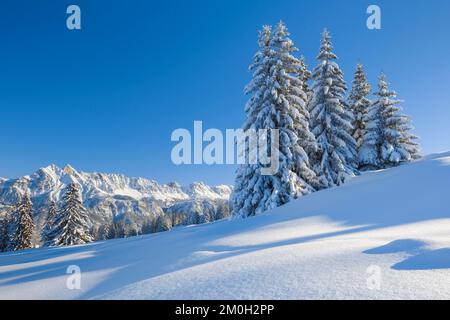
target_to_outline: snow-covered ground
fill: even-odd
[[[119,240],[112,240],[74,247],[31,250],[0,255],[0,298],[87,299],[258,299],[402,299],[450,298],[450,153],[428,156],[420,161],[397,168],[364,174],[344,186],[315,193],[266,214],[243,220],[220,221],[204,225],[177,228],[169,232]],[[81,290],[70,290],[66,288],[67,269],[72,264],[81,268]]]

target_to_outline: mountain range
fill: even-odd
[[[177,183],[160,184],[155,181],[142,178],[134,178],[119,174],[89,173],[78,171],[68,164],[62,168],[55,165],[51,165],[44,168],[38,169],[35,173],[15,179],[0,178],[0,207],[16,205],[27,192],[31,196],[33,205],[33,213],[38,231],[43,227],[51,201],[59,202],[67,185],[73,182],[79,185],[82,192],[82,199],[88,213],[91,226],[101,226],[102,224],[120,221],[124,221],[137,229],[141,228],[143,223],[149,219],[163,215],[168,212],[184,214],[183,224],[193,224],[211,221],[228,214],[228,200],[232,190],[232,186],[225,185],[209,186],[201,182],[192,183],[188,186],[182,186]]]

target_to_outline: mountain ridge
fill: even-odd
[[[232,192],[232,187],[227,185],[209,186],[202,182],[194,182],[187,186],[183,186],[176,182],[161,184],[154,180],[138,177],[129,177],[123,174],[78,171],[68,163],[62,168],[54,164],[50,164],[37,170],[31,174],[12,179],[0,179],[0,203],[7,205],[16,205],[26,193],[30,194],[33,204],[34,217],[39,230],[45,222],[46,212],[51,201],[59,202],[68,184],[75,183],[80,186],[84,206],[86,207],[92,226],[97,226],[114,221],[123,220],[139,229],[145,220],[163,215],[174,205],[181,206],[185,212],[195,205],[187,205],[195,203],[203,203],[213,211],[223,207]],[[195,224],[195,219],[187,219]],[[212,219],[201,219],[206,222]],[[198,216],[200,212],[194,213]]]

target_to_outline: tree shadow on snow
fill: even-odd
[[[386,254],[404,252],[410,252],[419,250],[424,248],[428,244],[425,242],[420,240],[412,239],[399,239],[401,240],[396,240],[389,243],[385,245],[367,250],[362,253],[369,254]]]
[[[431,250],[426,250],[423,252],[408,258],[403,261],[396,264],[392,266],[392,269],[397,270],[425,270],[446,269],[450,269],[450,248],[445,248],[441,249]]]
[[[234,246],[207,244],[211,241],[207,232],[203,233],[196,228],[186,228],[171,232],[131,238],[124,241],[107,241],[91,246],[91,250],[79,252],[77,247],[70,250],[41,249],[35,250],[41,258],[37,265],[32,263],[26,267],[4,271],[0,276],[0,286],[28,283],[66,275],[67,266],[73,264],[78,265],[83,273],[89,273],[107,269],[113,269],[112,273],[93,287],[76,295],[77,299],[91,299],[120,288],[127,285],[154,277],[235,256],[266,249],[304,243],[316,240],[370,230],[374,226],[362,226],[343,230],[313,234],[283,240],[251,245]],[[195,257],[191,260],[180,261],[180,258],[189,258],[189,254],[200,253],[207,253],[199,258]],[[58,261],[64,255],[70,258]],[[152,243],[153,245],[147,247],[142,245],[143,244]],[[166,250],[169,243],[171,250]],[[203,236],[205,241],[200,241]],[[63,280],[60,285],[65,285]],[[185,252],[184,256],[179,252]],[[19,255],[16,260],[20,260]]]
[[[404,252],[410,254],[410,256],[404,260],[391,266],[392,269],[397,270],[427,270],[446,269],[450,269],[450,248],[434,249],[426,249],[427,243],[423,241],[414,239],[399,239],[391,242],[385,245],[367,250],[362,253],[369,254],[388,254]]]

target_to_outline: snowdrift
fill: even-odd
[[[419,161],[396,168],[363,174],[344,186],[315,193],[265,214],[250,219],[218,221],[210,224],[177,228],[169,232],[125,239],[113,240],[66,248],[37,249],[0,255],[0,298],[81,299],[401,299],[450,299],[450,152],[429,156]],[[81,288],[73,290],[67,288],[68,268],[73,264],[81,269]]]

